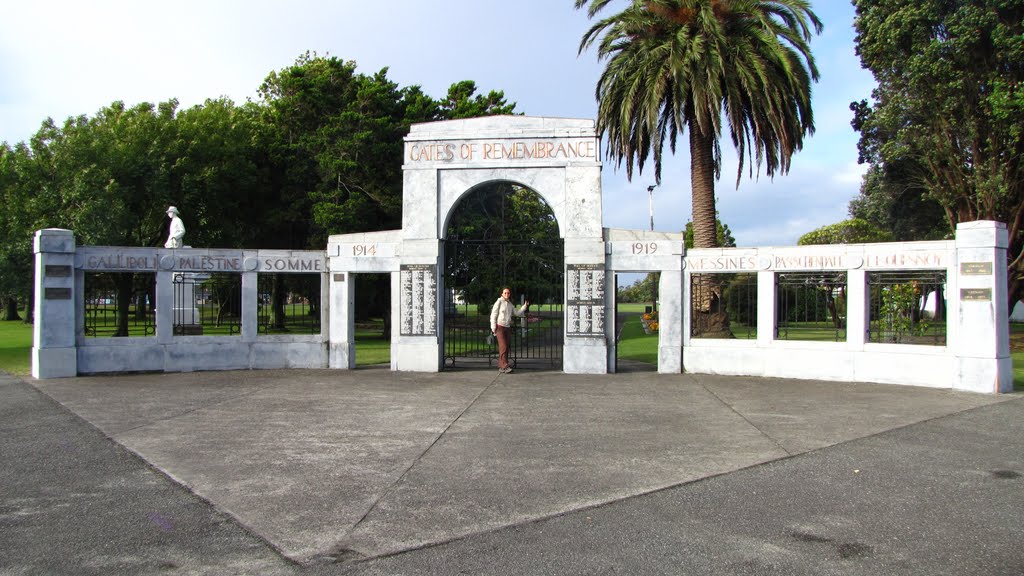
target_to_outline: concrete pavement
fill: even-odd
[[[120,445],[186,489],[143,467],[134,477],[147,480],[132,492],[147,497],[154,483],[220,521],[225,553],[165,549],[167,561],[187,573],[511,573],[786,573],[904,573],[912,550],[947,551],[955,539],[958,559],[990,558],[995,574],[1024,558],[1018,546],[998,546],[999,537],[1021,537],[1024,404],[1018,395],[990,396],[909,387],[636,372],[599,377],[524,370],[500,376],[491,370],[402,375],[374,368],[349,372],[304,370],[128,375],[33,382],[34,386],[116,442],[101,459],[127,460]],[[895,509],[908,524],[916,503],[936,509],[918,533],[885,530]],[[45,413],[47,403],[24,383],[7,378],[2,390]],[[102,440],[95,430],[50,403],[51,419],[82,428],[101,453]],[[23,443],[49,429],[33,422],[18,429]],[[966,531],[962,522],[936,521],[952,511],[971,520]],[[198,517],[169,525],[209,525]],[[211,558],[237,557],[235,569]],[[948,483],[954,500],[936,499]],[[3,442],[5,452],[19,453],[14,440]],[[983,554],[969,545],[976,540],[991,548]],[[4,415],[4,423],[25,419],[17,412]],[[36,450],[21,453],[29,470]],[[851,513],[860,505],[870,511],[865,519]]]

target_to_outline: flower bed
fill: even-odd
[[[642,325],[645,333],[650,334],[658,331],[659,326],[658,319],[658,314],[656,311],[651,313],[646,313],[641,316]]]

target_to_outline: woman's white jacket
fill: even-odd
[[[496,329],[496,325],[500,325],[506,327],[510,327],[513,314],[521,317],[524,315],[528,305],[524,303],[517,312],[511,301],[507,300],[500,296],[493,305],[490,317],[490,328],[493,333]]]

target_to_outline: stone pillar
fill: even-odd
[[[38,379],[73,377],[77,375],[77,305],[83,301],[83,295],[77,292],[82,283],[76,282],[75,263],[76,243],[72,231],[60,229],[44,229],[36,232],[34,240],[35,268],[35,291],[33,341],[31,360],[31,375]]]
[[[256,342],[258,334],[258,313],[259,309],[258,302],[258,273],[254,271],[246,271],[241,274],[241,316],[241,341],[248,343]],[[194,295],[190,293],[192,305],[195,306],[195,300]]]
[[[617,274],[607,260],[605,267],[606,272],[604,293],[605,297],[605,308],[608,312],[605,317],[606,337],[607,344],[606,353],[606,361],[607,373],[614,373],[618,371],[616,364],[618,343],[617,338],[619,327],[616,313],[617,305]],[[565,333],[565,329],[563,325],[563,338]],[[610,246],[606,246],[606,250],[610,250]]]
[[[440,345],[443,322],[443,285],[438,279],[443,272],[442,242],[436,239],[413,240],[407,239],[403,243],[398,275],[392,277],[392,302],[399,305],[398,313],[392,316],[392,331],[391,364],[393,370],[419,372],[439,372],[443,364],[443,352]]]
[[[658,367],[658,372],[664,374],[678,374],[682,372],[683,336],[683,308],[684,304],[683,295],[683,270],[663,270],[660,275],[659,288],[659,294]]]
[[[564,319],[563,372],[573,374],[604,374],[608,372],[608,336],[604,327],[608,314],[614,314],[614,310],[607,310],[605,294],[594,294],[605,289],[605,244],[602,238],[593,239],[565,239],[565,271],[567,283],[564,305]]]
[[[173,256],[165,255],[160,259],[160,268],[156,274],[156,339],[159,344],[167,345],[173,343],[174,305],[174,278],[176,274],[173,270],[174,260]]]
[[[863,351],[867,340],[868,323],[870,303],[867,287],[867,272],[862,268],[848,270],[847,285],[847,348],[852,351]]]
[[[329,276],[329,293],[328,336],[328,367],[338,369],[353,369],[355,364],[354,314],[355,282],[350,272],[332,271]]]
[[[953,388],[984,393],[1011,392],[1013,387],[1013,368],[1009,350],[1007,283],[1007,257],[1008,235],[1005,224],[989,221],[958,223],[956,233],[957,266],[955,282],[947,282],[953,293],[947,295],[949,302],[948,311],[954,328],[951,341],[947,342],[956,358]]]
[[[756,320],[757,334],[757,343],[759,347],[770,347],[776,336],[777,321],[776,274],[775,270],[758,270],[757,275],[757,316]]]

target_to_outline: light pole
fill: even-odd
[[[654,232],[654,219],[653,196],[653,191],[657,185],[650,185],[647,189],[649,193],[649,201],[650,223],[650,230]]]
[[[658,292],[658,282],[659,276],[654,273],[650,273],[649,276],[651,279],[652,304],[651,308],[652,312],[657,312]],[[657,184],[648,186],[649,198],[650,224],[650,230],[654,232],[654,219],[653,196],[653,192]]]

